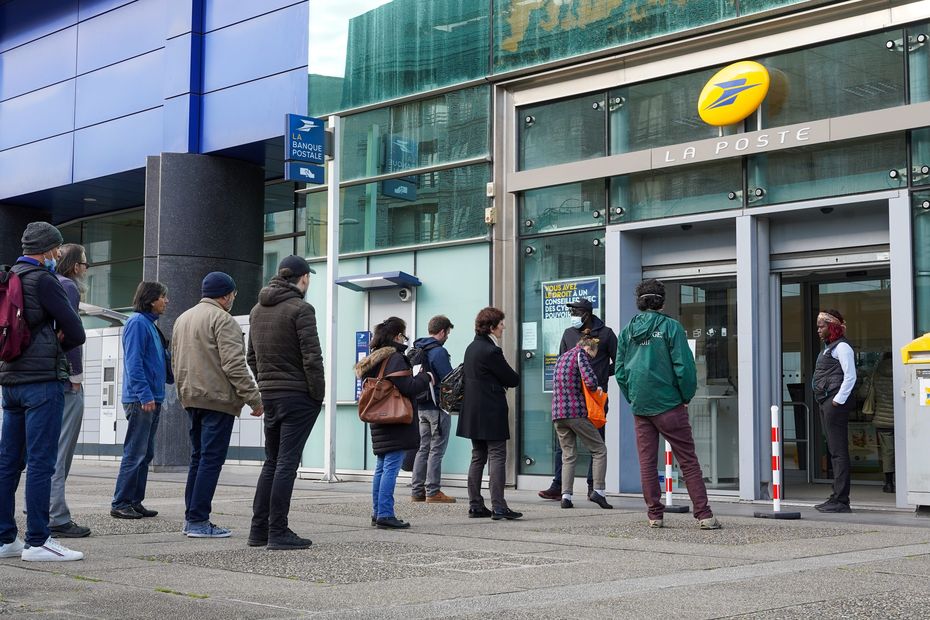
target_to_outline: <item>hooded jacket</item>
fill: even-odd
[[[617,337],[611,328],[606,326],[599,317],[592,315],[588,334],[592,337],[599,339],[597,354],[591,361],[591,365],[597,377],[599,386],[606,392],[608,388],[608,381],[614,369],[617,356],[617,350],[618,344]],[[559,356],[576,346],[584,334],[585,328],[568,327],[564,332],[560,343]]]
[[[391,452],[411,450],[419,447],[420,443],[419,424],[416,397],[430,386],[429,374],[423,372],[416,376],[388,377],[404,397],[411,401],[414,413],[410,424],[369,424],[373,454],[380,456]],[[384,375],[412,369],[404,353],[406,347],[401,344],[393,344],[377,348],[357,363],[355,367],[356,378],[377,377],[382,363],[387,360]]]
[[[634,414],[648,416],[663,413],[691,400],[696,392],[696,369],[693,355],[689,346],[685,332],[681,324],[667,315],[653,311],[645,311],[635,316],[619,335],[615,378],[624,396],[631,405]]]
[[[438,385],[452,370],[449,351],[432,336],[415,339],[412,348],[420,348],[425,350],[427,363],[429,367],[427,370],[432,371],[436,378],[437,385],[429,388],[428,398],[419,400],[420,407],[424,409],[438,409],[439,396],[438,391]]]
[[[264,398],[271,398],[276,393],[307,393],[313,400],[323,401],[325,384],[322,358],[313,305],[304,302],[304,296],[298,287],[275,275],[267,286],[260,291],[259,300],[250,313],[250,328],[247,360]]]

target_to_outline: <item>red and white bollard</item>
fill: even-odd
[[[673,506],[673,481],[672,474],[673,456],[671,446],[669,442],[665,440],[665,512],[676,513],[688,513],[690,509],[687,505]]]
[[[773,507],[772,513],[758,511],[753,514],[757,518],[768,518],[788,520],[801,519],[800,512],[781,512],[781,501],[783,497],[781,440],[782,438],[780,424],[779,407],[771,406],[771,435],[772,469]]]

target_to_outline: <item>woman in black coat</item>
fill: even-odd
[[[377,458],[372,488],[372,498],[373,504],[372,523],[381,529],[397,529],[410,527],[409,523],[396,518],[394,510],[394,490],[397,476],[406,452],[419,447],[420,438],[416,396],[428,389],[435,379],[430,372],[422,372],[414,378],[411,373],[411,367],[405,355],[407,338],[405,321],[397,317],[390,317],[375,327],[371,345],[372,351],[355,366],[357,378],[377,377],[382,364],[386,362],[384,376],[394,373],[407,371],[406,375],[388,378],[406,399],[411,401],[414,416],[409,424],[379,424],[373,423],[369,425],[373,452]]]
[[[456,435],[472,440],[472,459],[468,474],[469,518],[490,517],[495,520],[520,518],[522,514],[509,509],[504,498],[506,443],[510,436],[506,388],[519,386],[519,376],[507,362],[499,345],[504,328],[504,313],[497,308],[487,307],[480,311],[475,320],[475,338],[466,350],[464,358],[464,398]],[[489,471],[489,485],[493,511],[486,508],[481,492],[482,473],[487,462]]]

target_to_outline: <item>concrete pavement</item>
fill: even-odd
[[[87,554],[83,562],[25,563],[17,559],[0,560],[0,617],[168,618],[437,618],[638,618],[642,617],[745,618],[930,618],[930,521],[902,511],[857,510],[852,515],[823,515],[802,507],[803,520],[793,522],[752,519],[753,505],[718,501],[712,504],[725,529],[701,532],[691,515],[667,514],[665,530],[648,529],[641,498],[613,497],[614,511],[602,510],[578,496],[572,511],[536,498],[532,491],[507,491],[509,504],[526,515],[516,522],[468,519],[464,488],[443,490],[461,499],[456,505],[412,504],[402,482],[397,487],[397,514],[414,525],[407,531],[383,531],[370,527],[370,485],[358,482],[331,484],[300,480],[295,490],[290,519],[292,529],[315,542],[309,550],[274,552],[245,546],[257,467],[226,467],[214,503],[213,522],[234,529],[231,539],[188,539],[182,536],[184,473],[152,473],[146,505],[161,512],[153,519],[118,521],[107,516],[116,470],[115,463],[75,463],[67,491],[75,520],[94,529],[90,538],[62,542]]]

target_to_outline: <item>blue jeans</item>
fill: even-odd
[[[42,546],[51,534],[48,526],[51,482],[55,468],[64,401],[64,383],[57,381],[4,386],[2,394],[3,419],[0,440],[0,543],[6,544],[14,541],[17,535],[15,517],[15,495],[23,469],[28,465],[25,493],[27,524],[25,542],[31,546]]]
[[[212,508],[212,501],[221,471],[225,461],[236,416],[217,411],[197,408],[187,408],[191,446],[191,458],[185,493],[185,520],[191,523],[208,522]]]
[[[374,474],[372,489],[373,513],[377,518],[383,518],[394,517],[394,491],[397,477],[406,451],[399,450],[377,456],[377,462]]]
[[[140,402],[124,404],[124,409],[129,423],[123,446],[123,454],[111,507],[117,509],[140,504],[144,499],[149,465],[154,456],[154,443],[160,415],[161,403],[156,403],[154,412],[146,412],[142,410]]]

